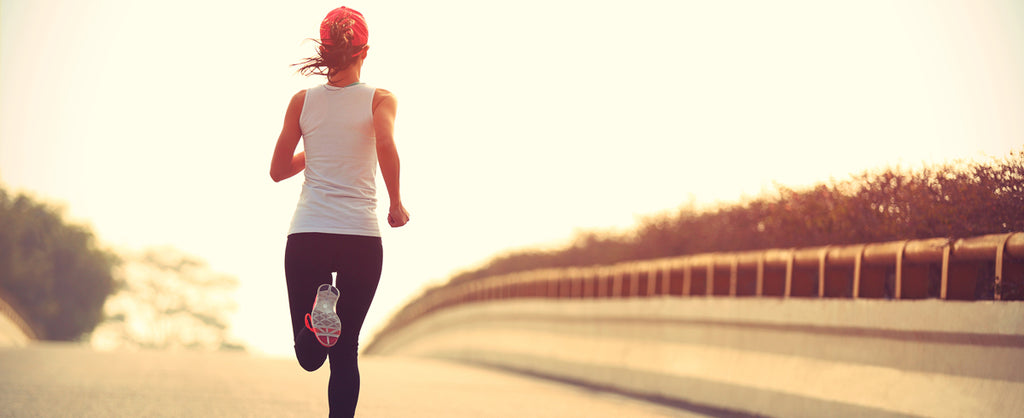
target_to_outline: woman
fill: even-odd
[[[331,372],[328,391],[331,416],[353,416],[359,392],[359,374],[357,364],[358,336],[379,281],[382,263],[382,249],[376,214],[375,176],[378,163],[390,198],[388,222],[394,228],[408,223],[409,215],[403,206],[399,190],[399,159],[393,137],[396,99],[390,92],[360,83],[360,71],[367,54],[367,28],[363,16],[355,10],[341,7],[330,12],[321,23],[318,54],[298,64],[302,73],[328,76],[325,84],[298,92],[290,102],[272,160],[270,174],[275,183],[304,171],[305,180],[289,232],[285,254],[285,270],[296,356],[303,369],[314,372],[329,356]],[[304,142],[304,152],[295,153],[300,137]],[[332,274],[336,274],[336,284],[332,286]]]

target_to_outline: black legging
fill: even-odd
[[[318,233],[296,233],[288,236],[285,254],[285,271],[295,346],[296,357],[303,368],[309,371],[317,370],[329,355],[330,361],[330,377],[328,389],[328,397],[331,417],[353,417],[358,398],[360,382],[357,360],[359,333],[379,282],[382,264],[382,246],[380,237]],[[336,307],[342,326],[340,338],[335,346],[329,349],[322,346],[304,324],[305,315],[311,311],[319,285],[332,282],[332,272],[337,272],[337,287],[341,293]]]

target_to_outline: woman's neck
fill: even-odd
[[[339,87],[343,87],[360,82],[360,69],[358,65],[353,65],[328,77],[328,85]]]

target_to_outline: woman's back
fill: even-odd
[[[360,83],[344,87],[321,85],[307,90],[299,122],[306,157],[305,179],[299,201],[291,225],[290,233],[313,232],[375,236],[380,236],[376,213],[376,191],[375,182],[377,163],[372,104],[376,88]]]

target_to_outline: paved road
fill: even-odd
[[[328,375],[326,368],[314,373],[303,372],[292,360],[262,358],[236,353],[158,352],[98,352],[76,345],[54,344],[32,344],[26,347],[0,348],[0,417],[106,416],[295,417],[327,416],[326,387]],[[364,357],[361,363],[363,388],[357,416],[364,417],[673,417],[695,417],[699,415],[638,400],[514,374],[431,360],[387,357]]]

